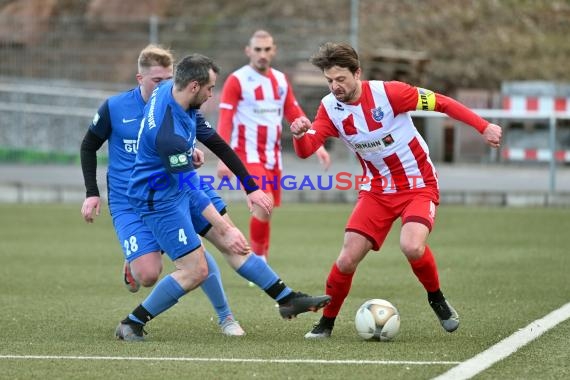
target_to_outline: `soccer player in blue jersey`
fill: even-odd
[[[243,256],[232,253],[220,233],[209,224],[207,220],[193,208],[192,213],[192,221],[196,229],[219,249],[229,263],[240,275],[256,284],[272,297],[280,301],[280,313],[285,318],[290,318],[299,313],[320,308],[328,301],[328,297],[310,297],[300,293],[291,292],[265,263],[258,260],[252,253]],[[230,147],[210,127],[203,119],[199,118],[197,129],[197,138],[220,157],[231,167],[233,172],[242,180],[250,175]],[[162,267],[159,251],[145,254],[139,251],[138,257],[130,262],[135,276],[139,279],[139,273],[146,270],[152,274],[145,276],[147,282],[141,281],[144,286],[152,286],[157,279]],[[253,182],[244,182],[244,188],[248,188],[248,204],[256,204],[270,210],[271,204],[267,203],[268,199],[257,187]],[[94,211],[98,213],[99,198],[97,192],[95,201],[89,201],[89,185],[88,190],[88,197],[85,202],[82,212],[87,221],[92,221],[92,215]],[[227,221],[233,225],[229,216],[225,211],[225,205],[213,190],[207,188],[207,194]],[[123,330],[118,329],[121,338],[129,340],[140,340],[142,336],[142,329],[135,326],[136,334],[125,334]],[[97,189],[95,173],[96,167],[86,171],[83,164],[86,183],[91,182],[92,188]],[[95,151],[102,145],[102,141],[96,149],[82,149],[82,155],[92,155],[95,164]],[[152,80],[147,87],[147,94],[156,86],[157,80]],[[143,262],[148,255],[150,265],[136,265]],[[145,93],[143,89],[144,83],[141,83],[141,93]],[[125,253],[128,261],[130,256]],[[173,69],[170,68],[170,77]]]
[[[100,200],[96,177],[96,153],[106,140],[109,148],[108,189],[109,206],[115,230],[122,246],[125,259],[124,273],[125,282],[133,292],[139,289],[138,281],[147,287],[155,284],[162,270],[162,262],[160,248],[153,235],[134,211],[126,198],[127,186],[136,155],[136,141],[146,102],[157,84],[164,80],[172,78],[173,66],[173,58],[170,52],[156,45],[149,45],[139,54],[137,79],[139,86],[131,90],[112,97],[105,101],[98,111],[83,141],[81,149],[81,161],[87,193],[82,209],[82,214],[87,222],[93,222],[93,211],[97,216],[100,211]],[[223,289],[219,269],[213,257],[207,252],[205,253],[209,268],[209,275],[201,286],[216,310],[223,334],[231,336],[239,336],[245,333],[233,316]],[[198,212],[192,215],[201,234],[208,232],[210,225]],[[225,205],[218,195],[212,191],[211,198],[221,212],[225,209]],[[131,264],[136,280],[131,273]]]

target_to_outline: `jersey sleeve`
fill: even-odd
[[[112,127],[109,106],[109,100],[106,100],[100,107],[97,112],[94,116],[89,128],[96,136],[105,141],[108,139],[111,134]]]
[[[104,144],[104,140],[95,135],[89,128],[85,135],[80,148],[80,157],[81,165],[86,191],[86,197],[96,196],[100,195],[96,177],[97,169],[97,150]]]
[[[235,75],[230,75],[227,79],[222,90],[219,107],[220,109],[217,132],[226,142],[230,141],[233,125],[233,117],[236,111],[239,102],[241,98],[241,86],[238,79]]]
[[[455,100],[446,96],[427,89],[412,86],[402,82],[392,81],[384,83],[385,89],[395,116],[401,113],[417,110],[442,112],[454,119],[462,122],[473,127],[482,133],[489,122],[479,116],[467,107]]]
[[[481,117],[459,102],[446,96],[440,94],[436,94],[436,104],[435,111],[444,113],[454,119],[462,122],[475,128],[479,133],[483,133],[489,122]]]
[[[326,139],[330,137],[339,137],[338,131],[331,121],[325,108],[321,103],[314,121],[313,121],[311,129],[306,132],[301,138],[293,138],[293,144],[296,154],[301,158],[306,158],[313,154],[318,149],[322,146]]]
[[[284,107],[284,115],[286,120],[290,123],[294,121],[297,118],[305,115],[295,96],[291,85],[288,79],[287,79],[288,88],[285,100]]]
[[[210,138],[201,142],[217,156],[236,176],[242,184],[247,194],[259,189],[255,182],[247,170],[247,169],[233,149],[215,132]]]
[[[209,139],[212,135],[216,134],[216,132],[202,114],[201,112],[196,112],[196,137],[198,141],[203,142]]]
[[[156,149],[166,171],[170,173],[177,173],[186,172],[194,170],[192,163],[191,150],[189,150],[189,142],[182,136],[176,133],[173,119],[169,110],[168,109],[161,125],[156,138]]]

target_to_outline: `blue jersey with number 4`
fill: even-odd
[[[182,193],[195,192],[200,189],[199,177],[192,164],[192,155],[195,147],[197,136],[197,124],[205,123],[197,109],[185,110],[177,103],[172,95],[173,81],[166,81],[157,87],[152,94],[146,107],[143,121],[139,132],[137,148],[137,154],[127,193],[133,204],[140,208],[143,201],[150,210],[156,202],[175,201],[181,197]],[[202,136],[215,133],[212,128],[206,128],[201,130]]]

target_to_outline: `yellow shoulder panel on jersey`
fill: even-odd
[[[436,101],[435,92],[422,88],[418,87],[418,100],[416,110],[432,111],[435,110]]]

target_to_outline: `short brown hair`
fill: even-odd
[[[184,57],[181,61],[177,63],[173,79],[177,90],[183,90],[191,81],[197,81],[199,85],[204,85],[208,83],[210,79],[210,70],[219,75],[220,69],[212,59],[206,56],[196,53]]]
[[[358,55],[352,46],[346,43],[338,43],[328,42],[320,46],[319,50],[310,59],[311,63],[322,71],[329,69],[334,66],[348,69],[353,75],[360,67],[360,63]]]
[[[149,44],[140,52],[138,59],[138,69],[140,73],[144,69],[148,69],[153,66],[161,66],[167,68],[173,65],[174,58],[172,54],[169,50],[164,48],[159,45]]]
[[[273,40],[273,37],[268,31],[260,29],[261,30],[256,30],[252,35],[249,40],[248,45],[251,45],[253,39],[257,38],[261,39],[270,38]]]

